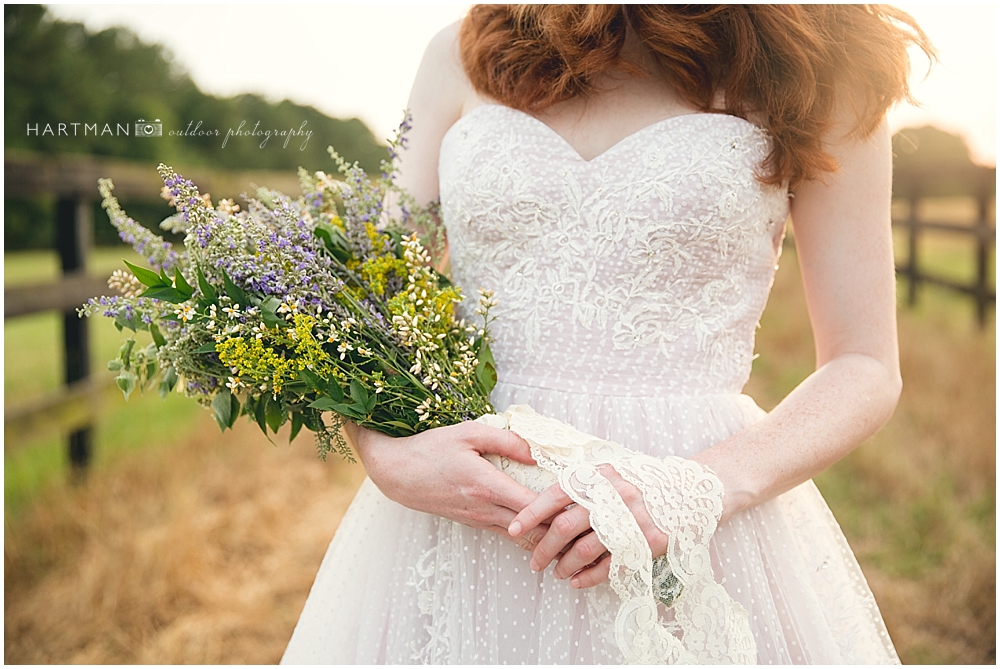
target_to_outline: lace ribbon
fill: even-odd
[[[621,601],[615,624],[615,638],[627,664],[756,663],[756,647],[746,611],[714,580],[708,546],[721,516],[723,487],[716,475],[696,462],[672,456],[660,459],[625,449],[622,445],[587,435],[560,421],[542,416],[526,405],[516,405],[501,415],[486,415],[477,420],[492,426],[511,429],[528,442],[538,466],[529,466],[494,455],[486,458],[526,487],[539,492],[557,481],[569,497],[589,511],[591,526],[612,556],[609,582]],[[613,485],[597,469],[604,464],[613,466],[622,477],[639,489],[654,524],[668,536],[668,548],[654,583],[652,554],[640,527]],[[665,603],[662,586],[669,583],[671,606],[658,609],[658,602]]]

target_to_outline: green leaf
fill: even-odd
[[[193,287],[187,282],[179,268],[175,269],[175,287],[180,293],[186,296],[186,299],[190,299],[193,295],[194,291]]]
[[[364,407],[356,404],[337,404],[333,410],[346,417],[356,420],[364,420],[367,414],[364,410]]]
[[[350,396],[358,405],[365,406],[368,400],[368,394],[364,387],[355,379],[350,380]]]
[[[146,286],[151,287],[170,286],[169,282],[163,281],[159,275],[151,270],[140,267],[123,260],[125,264],[141,283]]]
[[[294,440],[299,433],[304,423],[302,415],[300,412],[296,411],[292,413],[291,422],[292,424],[289,439],[290,442]]]
[[[131,338],[123,343],[119,350],[119,360],[122,362],[123,366],[126,370],[130,369],[131,364],[131,355],[137,340]]]
[[[149,325],[150,332],[157,348],[164,346],[166,343],[166,341],[159,329],[154,322]]]
[[[175,288],[168,286],[149,287],[140,295],[141,297],[152,298],[168,302],[174,304],[180,304],[187,301],[188,297],[183,294]]]
[[[334,402],[330,398],[322,397],[311,403],[307,406],[324,411],[332,411],[353,419],[360,420],[365,418],[366,414],[363,407]]]
[[[348,262],[352,256],[346,235],[340,229],[322,221],[314,230],[314,234],[321,239],[332,256],[342,263]]]
[[[330,379],[326,388],[326,394],[336,402],[344,402],[344,393],[339,383],[336,379]]]
[[[115,359],[108,362],[107,365],[108,370],[113,371],[117,371],[121,370],[123,366],[120,360]]]
[[[280,305],[280,300],[276,297],[272,295],[261,302],[260,306],[261,312],[261,316],[265,326],[269,328],[274,328],[279,324],[280,319],[276,312],[277,309]]]
[[[323,411],[335,411],[333,407],[339,405],[328,397],[320,397],[306,406]]]
[[[397,259],[402,259],[404,250],[402,242],[403,242],[402,235],[400,231],[394,228],[390,228],[384,231],[389,236],[393,243],[393,252]]]
[[[137,377],[133,372],[124,369],[116,379],[117,385],[123,393],[126,401],[128,400],[130,395],[136,387]]]
[[[324,388],[322,382],[316,374],[309,370],[304,369],[299,371],[299,376],[306,384],[312,390],[319,393],[324,393]]]
[[[411,426],[405,423],[397,421],[384,421],[383,425],[394,427],[401,431],[405,435],[415,434],[415,429]]]
[[[233,282],[225,271],[222,270],[226,293],[233,303],[245,306],[247,305],[247,299],[244,291]]]
[[[197,278],[200,291],[204,298],[211,302],[215,302],[217,298],[215,289],[207,280],[199,265],[197,268]]]
[[[261,397],[257,399],[254,408],[254,417],[258,425],[264,434],[267,436],[265,406],[265,397]]]
[[[272,431],[276,433],[286,418],[286,414],[282,409],[280,402],[273,399],[272,397],[268,396],[265,401],[265,420]]]
[[[498,377],[495,367],[492,363],[486,362],[477,368],[477,378],[480,384],[488,395],[496,385]]]
[[[241,411],[241,406],[238,397],[235,395],[230,395],[231,399],[231,404],[230,417],[228,427],[232,428]]]
[[[164,374],[163,379],[159,382],[158,390],[160,397],[165,399],[171,391],[173,391],[179,379],[174,367],[169,367]]]
[[[232,401],[233,397],[229,389],[225,388],[216,395],[211,404],[214,416],[220,428],[224,431],[232,425],[232,413],[233,405]]]
[[[365,413],[368,414],[372,413],[376,405],[377,401],[377,396],[373,394],[368,399],[364,404],[365,408]]]
[[[210,342],[205,344],[204,344],[194,351],[196,353],[212,353],[216,352],[216,342]]]
[[[313,432],[320,432],[324,427],[320,411],[314,409],[312,410],[303,411],[302,415],[304,424],[306,428]]]
[[[478,363],[475,374],[478,381],[487,394],[490,393],[495,386],[498,379],[495,367],[495,362],[489,346],[485,339],[480,339],[479,344]]]

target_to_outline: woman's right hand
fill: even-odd
[[[506,530],[518,513],[537,498],[537,494],[517,483],[484,458],[483,454],[494,453],[525,464],[534,464],[528,444],[512,431],[491,427],[475,422],[467,422],[454,425],[431,429],[413,436],[394,438],[347,422],[346,429],[370,478],[386,497],[411,509],[444,517],[474,528],[490,530],[511,540],[530,551],[547,530],[547,525],[540,526],[532,533],[513,539]]]

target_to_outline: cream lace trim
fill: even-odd
[[[755,664],[756,648],[747,613],[715,580],[707,547],[721,517],[723,486],[713,472],[693,461],[671,456],[662,460],[626,449],[618,444],[589,436],[562,422],[538,414],[528,406],[517,405],[500,415],[483,416],[478,420],[493,426],[511,429],[528,442],[538,468],[493,456],[487,458],[521,483],[538,492],[557,481],[570,498],[590,512],[591,525],[612,556],[610,584],[622,601],[615,621],[615,638],[627,664],[685,664],[716,663]],[[669,537],[666,560],[683,589],[681,593],[661,617],[654,587],[652,554],[643,533],[614,487],[597,469],[607,463],[641,491],[647,508],[656,526]]]

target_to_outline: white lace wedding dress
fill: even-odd
[[[588,433],[656,457],[691,456],[760,419],[765,414],[741,390],[750,373],[755,329],[772,283],[788,203],[786,190],[759,185],[753,173],[768,149],[767,134],[743,119],[722,115],[695,114],[667,119],[638,131],[588,162],[557,134],[535,118],[501,105],[476,107],[449,130],[440,149],[440,189],[455,282],[473,296],[480,286],[496,291],[495,354],[500,380],[492,396],[497,411],[522,403]],[[621,663],[624,658],[613,633],[620,600],[607,584],[578,592],[546,572],[531,572],[528,553],[496,535],[407,509],[388,500],[366,479],[331,544],[282,661],[286,663]],[[720,526],[708,546],[714,578],[746,612],[760,663],[892,663],[898,660],[875,602],[849,546],[815,486],[809,481],[776,499],[742,512]]]

